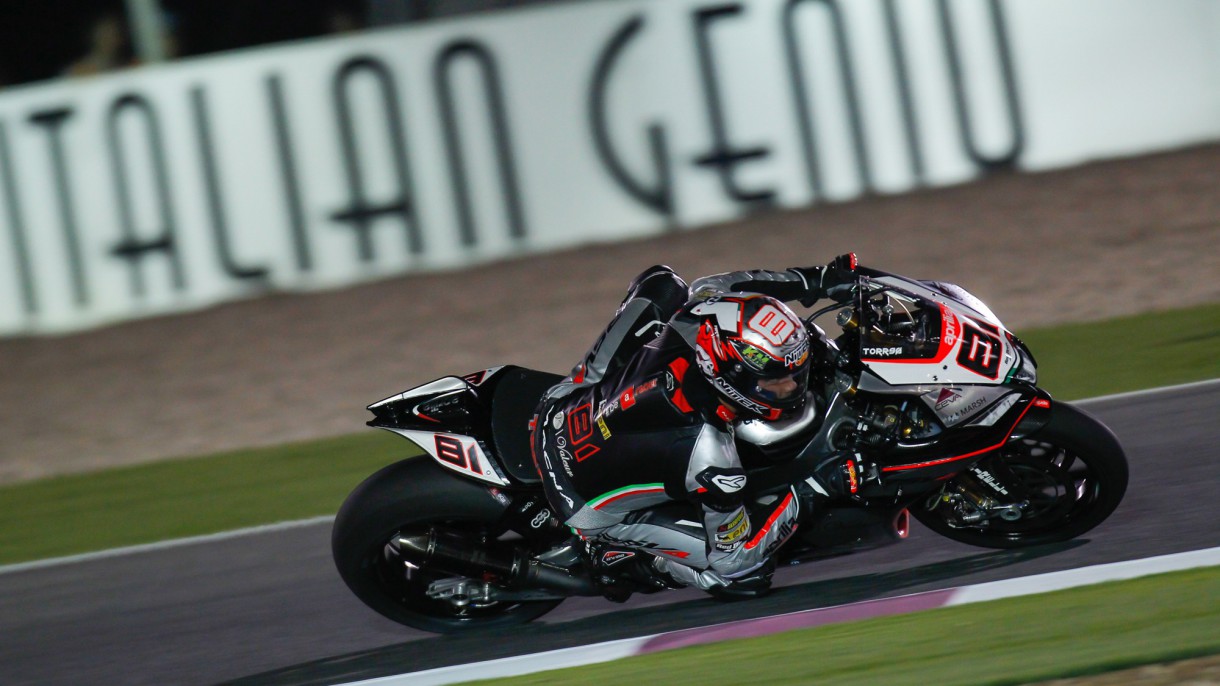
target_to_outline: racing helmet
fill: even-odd
[[[694,305],[689,311],[699,319],[694,345],[697,366],[727,406],[739,415],[775,420],[787,413],[800,409],[806,401],[810,370],[810,337],[801,319],[782,302],[769,296],[753,294],[732,294],[713,297]]]

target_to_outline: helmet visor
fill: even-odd
[[[809,367],[806,366],[790,374],[779,377],[757,379],[754,395],[765,402],[770,403],[781,403],[803,396],[808,385]]]

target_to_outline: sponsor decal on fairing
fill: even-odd
[[[493,487],[488,489],[489,494],[502,506],[507,506],[511,501],[510,497],[498,489]]]
[[[482,447],[476,439],[469,436],[400,429],[390,429],[395,433],[400,434],[423,448],[433,459],[446,468],[497,485],[509,484],[498,472],[484,452]]]
[[[942,339],[943,345],[952,348],[958,341],[959,328],[956,316],[945,306],[941,304],[940,308],[942,313],[943,323],[943,330]]]
[[[1005,496],[1009,495],[1009,491],[988,471],[974,464],[970,469],[978,479],[1000,494]]]
[[[966,405],[945,415],[944,420],[946,424],[955,424],[964,419],[983,407],[987,402],[985,398],[978,398],[970,402]]]
[[[864,356],[873,357],[890,357],[901,356],[904,351],[902,347],[896,346],[894,347],[865,347],[861,350]]]
[[[1020,398],[1020,394],[1016,393],[1012,393],[1004,398],[983,416],[975,422],[976,425],[985,426],[992,426],[1012,408],[1017,403]]]
[[[939,391],[938,396],[934,404],[934,409],[940,411],[944,409],[962,398],[962,394],[951,388],[944,388]]]
[[[480,386],[499,371],[504,366],[497,366],[471,373],[460,377],[472,386]]]

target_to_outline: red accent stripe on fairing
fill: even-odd
[[[907,465],[893,466],[881,468],[883,472],[899,471],[929,467],[938,465],[967,458],[995,450],[1007,443],[1010,436],[1025,415],[1033,405],[1032,401],[1025,408],[1005,436],[1003,440],[993,446],[961,455],[926,462]]]

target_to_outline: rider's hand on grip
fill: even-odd
[[[841,302],[850,297],[851,286],[855,285],[857,262],[855,253],[847,253],[837,257],[825,266],[803,267],[795,267],[788,270],[800,275],[805,282],[807,289],[806,295],[799,300],[802,305],[808,307],[813,305],[818,299],[829,296]]]
[[[848,253],[839,256],[826,265],[823,271],[821,286],[825,293],[838,302],[846,301],[850,296],[852,287],[856,282],[856,272],[858,264],[855,253]]]
[[[879,472],[874,464],[866,461],[859,452],[838,452],[819,463],[810,479],[817,483],[810,484],[816,491],[819,487],[831,499],[847,499],[859,501],[863,499],[863,492],[868,486],[879,482]]]
[[[789,272],[793,272],[801,277],[805,285],[805,294],[799,300],[800,304],[806,307],[810,307],[819,299],[825,295],[820,285],[822,276],[823,267],[793,267],[788,269]]]

